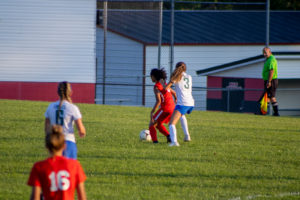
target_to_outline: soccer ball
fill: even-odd
[[[150,132],[149,130],[142,130],[140,133],[140,140],[142,140],[151,141],[151,137]]]

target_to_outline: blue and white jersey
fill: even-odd
[[[178,82],[174,83],[176,95],[177,95],[177,105],[188,106],[194,106],[194,100],[192,94],[192,77],[184,72],[183,72],[181,80]]]
[[[74,121],[82,118],[82,116],[77,106],[69,102],[64,100],[62,103],[60,110],[59,107],[60,101],[57,101],[49,105],[45,113],[45,117],[49,119],[51,125],[58,124],[56,125],[61,125],[63,128],[63,132],[65,136],[65,140],[71,141],[75,143],[75,138],[73,124],[74,126]]]

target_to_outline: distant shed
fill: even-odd
[[[261,55],[256,56],[217,66],[197,71],[197,74],[203,76],[207,76],[207,87],[217,89],[232,87],[232,89],[244,89],[239,91],[231,91],[229,97],[226,91],[216,90],[209,90],[207,93],[207,110],[220,110],[227,111],[228,99],[229,99],[230,111],[239,112],[253,112],[257,111],[257,102],[262,93],[263,87],[262,75],[261,74],[265,58]],[[283,115],[300,115],[300,105],[299,101],[300,97],[300,52],[273,52],[273,54],[276,58],[278,62],[278,73],[279,87],[276,96],[279,103],[279,109]]]

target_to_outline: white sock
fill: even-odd
[[[170,138],[171,138],[172,143],[177,143],[177,135],[176,126],[174,125],[169,125]]]
[[[190,137],[189,133],[187,120],[185,116],[186,115],[182,115],[180,119],[181,124],[184,134],[186,137]]]

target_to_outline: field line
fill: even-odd
[[[229,199],[227,200],[241,200],[245,199],[246,200],[250,200],[252,199],[264,197],[265,198],[276,198],[280,197],[295,196],[300,196],[300,192],[285,192],[287,193],[283,193],[272,195],[260,195],[262,194],[254,195],[250,195],[246,197],[237,197]]]

